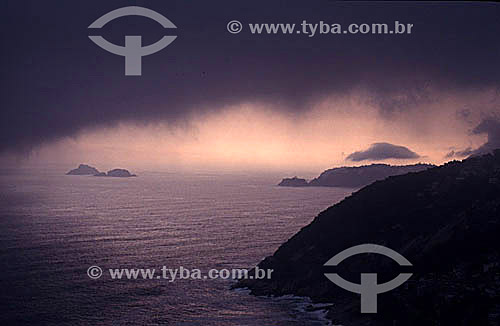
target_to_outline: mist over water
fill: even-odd
[[[60,170],[20,170],[0,175],[0,258],[2,262],[1,297],[2,305],[0,319],[2,324],[81,325],[95,324],[104,325],[136,324],[147,325],[322,325],[314,315],[301,312],[304,303],[293,299],[276,300],[251,296],[243,291],[230,291],[231,280],[178,280],[171,282],[162,279],[112,280],[106,272],[110,268],[179,268],[197,268],[205,272],[212,268],[251,268],[263,258],[271,254],[285,241],[313,219],[318,213],[351,193],[352,189],[328,188],[284,188],[274,186],[283,175],[138,173],[138,178],[102,178],[87,176],[67,176]],[[90,279],[86,272],[90,265],[99,265],[105,272],[99,280]]]

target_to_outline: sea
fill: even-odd
[[[283,174],[233,173],[179,173],[135,171],[139,177],[121,178],[65,175],[66,171],[55,169],[12,169],[0,171],[0,303],[0,325],[187,325],[191,326],[220,325],[330,325],[320,310],[314,310],[308,299],[289,296],[277,298],[252,296],[245,290],[231,290],[234,279],[177,279],[173,281],[161,278],[113,279],[108,271],[112,269],[177,269],[181,267],[206,273],[210,270],[252,268],[265,257],[271,255],[289,238],[312,221],[317,214],[352,193],[354,189],[321,187],[301,188],[277,187]],[[98,266],[102,273],[98,278],[89,276],[90,266]],[[91,276],[99,275],[94,269]]]

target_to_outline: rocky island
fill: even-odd
[[[128,170],[124,169],[113,169],[107,172],[108,173],[102,172],[100,172],[95,168],[85,164],[80,164],[79,167],[68,172],[67,175],[91,175],[101,177],[136,177],[136,175],[135,174],[131,174]]]
[[[115,169],[108,171],[106,176],[111,177],[136,177],[136,175],[135,174],[131,174],[128,170],[124,169]]]
[[[66,173],[68,175],[95,175],[100,173],[97,169],[91,166],[84,164],[80,164],[77,169],[73,169]]]
[[[288,295],[307,296],[319,303],[333,303],[327,314],[334,324],[353,326],[366,325],[374,326],[399,325],[417,326],[428,325],[498,325],[500,313],[500,249],[498,242],[500,231],[500,149],[492,154],[456,161],[415,173],[389,177],[365,187],[319,214],[315,219],[286,242],[273,254],[258,264],[259,268],[274,270],[272,279],[240,280],[234,287],[248,287],[255,295]],[[361,244],[377,244],[396,250],[413,264],[409,270],[413,275],[405,284],[391,291],[378,295],[378,314],[360,314],[360,296],[338,287],[325,277],[324,273],[337,273],[344,279],[359,283],[361,273],[376,273],[381,284],[402,273],[401,266],[379,255],[363,254],[351,257],[334,268],[323,266],[331,257],[348,248]]]
[[[289,187],[303,187],[308,186],[308,182],[305,179],[299,178],[295,176],[296,177],[290,178],[284,178],[278,185],[278,186]]]
[[[358,167],[343,167],[330,169],[321,173],[319,177],[315,178],[309,182],[304,179],[296,178],[286,178],[281,181],[278,186],[298,187],[311,186],[340,187],[355,188],[364,186],[378,180],[382,180],[390,176],[399,175],[414,172],[419,172],[435,166],[430,164],[419,164],[400,166],[393,166],[386,164],[372,164]]]

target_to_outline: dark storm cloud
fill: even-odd
[[[500,120],[494,117],[489,117],[484,119],[481,123],[474,128],[472,132],[474,134],[487,134],[488,138],[487,142],[471,153],[474,154],[482,154],[490,152],[495,149],[500,149]]]
[[[497,117],[493,116],[488,116],[490,117],[485,118],[470,132],[475,135],[487,135],[487,139],[486,143],[475,149],[468,147],[462,150],[452,150],[444,156],[448,159],[455,158],[461,158],[468,157],[472,155],[479,155],[491,152],[491,151],[496,149],[500,149],[500,121]],[[468,117],[468,114],[464,119],[465,121]]]
[[[357,3],[322,1],[121,1],[3,1],[0,10],[0,26],[2,46],[0,57],[0,102],[1,108],[0,131],[0,151],[23,149],[96,127],[110,126],[123,121],[143,123],[161,120],[177,123],[187,119],[200,118],[209,111],[244,101],[261,101],[276,105],[275,109],[296,113],[308,109],[316,101],[332,93],[347,94],[357,89],[364,88],[383,113],[406,110],[429,100],[429,89],[456,90],[495,86],[500,78],[499,5],[483,3]],[[97,18],[114,9],[130,5],[139,5],[158,11],[170,19],[179,29],[166,33],[179,36],[170,46],[160,52],[143,58],[142,77],[124,77],[124,58],[108,53],[91,42],[87,26]],[[322,21],[347,25],[351,23],[392,23],[396,21],[415,24],[411,35],[317,35],[313,37],[302,35],[250,35],[247,23],[295,23],[299,25],[304,19],[313,24]],[[111,22],[97,33],[114,43],[123,44],[125,35],[143,35],[143,44],[151,44],[166,34],[157,23],[138,17],[127,17]],[[234,19],[242,20],[245,30],[236,36],[226,31],[226,23]]]
[[[372,144],[368,149],[354,152],[347,156],[346,160],[354,161],[357,162],[367,160],[375,160],[398,159],[415,159],[420,157],[418,154],[403,146],[394,145],[389,143],[382,142]]]
[[[445,158],[449,159],[454,158],[462,158],[467,157],[473,154],[474,152],[474,150],[470,147],[465,148],[467,149],[461,150],[456,150],[458,151],[453,150],[449,152],[445,155]]]

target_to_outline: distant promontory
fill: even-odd
[[[314,186],[339,187],[349,187],[353,188],[360,187],[370,184],[378,180],[382,180],[390,176],[400,175],[412,172],[419,172],[435,166],[430,164],[419,164],[400,166],[394,166],[386,164],[372,164],[358,167],[344,167],[329,169],[321,173],[319,177],[315,178],[308,182],[304,179],[296,177],[290,178],[284,178],[277,186],[299,187]]]

